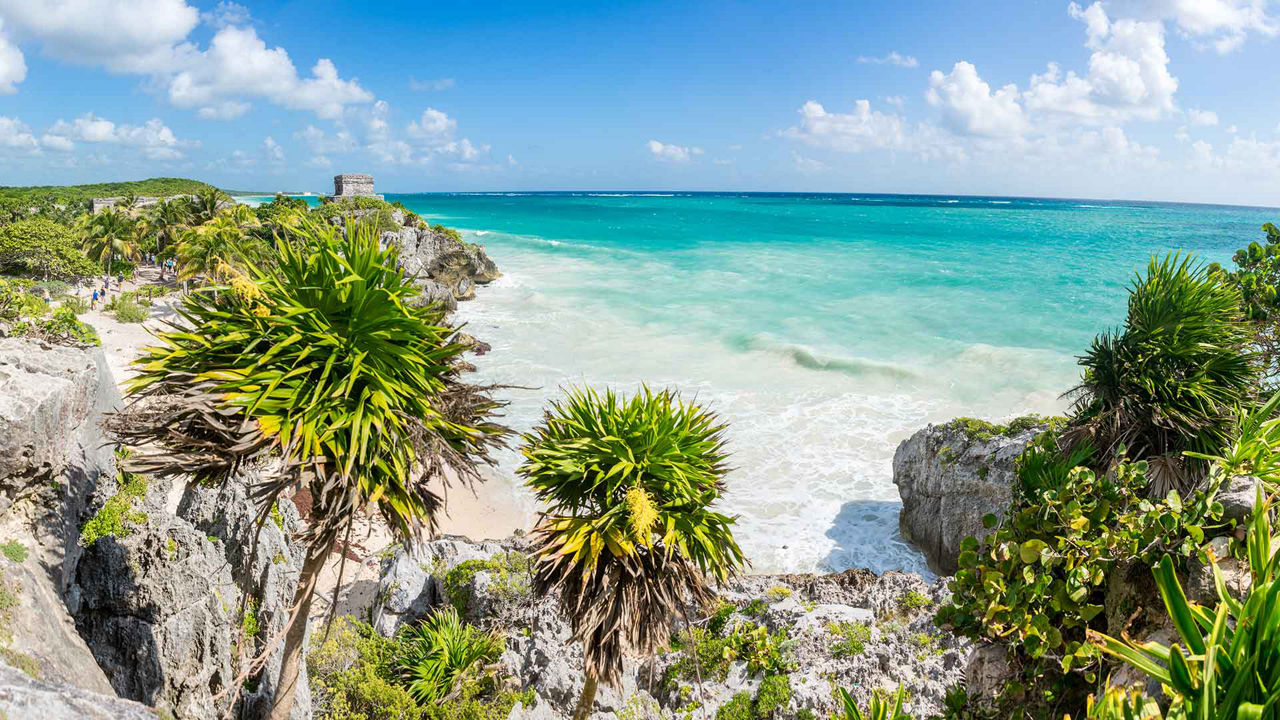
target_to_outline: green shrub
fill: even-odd
[[[10,540],[0,545],[0,554],[15,563],[24,563],[30,551],[24,544],[17,540]]]
[[[671,649],[682,654],[667,668],[664,680],[669,686],[677,682],[693,682],[700,673],[703,679],[724,680],[730,665],[737,661],[747,662],[748,674],[763,673],[767,675],[784,674],[793,670],[795,665],[790,656],[791,643],[784,629],[772,634],[765,626],[744,620],[731,626],[721,626],[721,632],[715,633],[706,627],[692,626],[677,634],[671,641]]]
[[[914,611],[923,609],[932,605],[932,600],[927,596],[915,590],[910,590],[898,599],[898,604],[901,609],[907,611]]]
[[[504,604],[528,597],[530,593],[530,562],[527,555],[515,551],[496,555],[490,558],[464,561],[450,570],[442,580],[446,598],[462,613],[467,613],[467,589],[474,581],[475,576],[481,572],[490,573],[492,581],[489,589],[498,601]]]
[[[718,708],[715,716],[716,720],[755,720],[752,695],[746,691],[737,693],[727,702],[723,704]]]
[[[70,228],[46,218],[36,217],[0,226],[0,273],[21,275],[43,278],[66,278],[87,276],[95,273],[97,268],[80,248],[77,236]]]
[[[89,310],[89,303],[83,299],[75,296],[65,296],[60,301],[60,307],[66,309],[76,315],[83,314]]]
[[[114,304],[114,315],[119,322],[126,323],[139,323],[143,322],[149,318],[150,314],[149,310],[130,297],[125,297]]]
[[[1015,418],[1002,425],[979,419],[967,417],[958,417],[946,423],[943,427],[949,430],[962,432],[972,441],[986,442],[996,437],[1012,437],[1038,426],[1045,425],[1051,430],[1061,428],[1068,420],[1063,416],[1042,416],[1035,413]]]
[[[79,320],[71,309],[64,307],[57,307],[50,317],[21,321],[11,326],[10,335],[35,337],[50,343],[73,345],[100,345],[100,340],[95,328]]]
[[[454,691],[455,685],[464,680],[476,681],[483,674],[485,665],[495,662],[504,649],[503,639],[492,633],[487,633],[461,621],[455,608],[449,607],[434,614],[425,621],[402,631],[397,638],[400,649],[397,660],[399,673],[410,694],[421,704],[430,705],[437,703]]]
[[[785,674],[767,675],[762,681],[757,691],[755,702],[755,712],[758,717],[765,718],[774,717],[784,713],[791,702],[792,692],[789,676]]]
[[[134,503],[145,495],[147,487],[145,477],[120,469],[117,474],[117,492],[105,502],[102,508],[81,528],[79,544],[87,548],[103,537],[111,536],[119,538],[127,537],[132,531],[133,527],[147,521],[147,513],[134,509]],[[117,453],[118,458],[127,457],[127,453]]]
[[[1152,461],[1147,478],[1158,498],[1174,487],[1186,492],[1207,472],[1206,462],[1184,458],[1184,451],[1216,455],[1230,442],[1236,430],[1237,408],[1252,404],[1262,379],[1251,345],[1254,335],[1242,312],[1240,290],[1192,259],[1174,254],[1160,261],[1152,258],[1145,277],[1136,276],[1129,296],[1128,311],[1123,331],[1100,334],[1079,361],[1084,369],[1080,384],[1072,391],[1074,415],[1064,435],[1068,445],[1088,444],[1108,451],[1097,459],[1108,462],[1111,449],[1125,447],[1131,459]]]
[[[432,231],[438,234],[442,234],[457,242],[463,242],[460,232],[453,228],[447,227],[440,224],[435,224],[430,227]]]
[[[830,649],[833,656],[837,658],[852,657],[859,655],[865,650],[865,644],[871,640],[871,628],[866,624],[859,622],[835,622],[827,624],[827,630],[836,638]]]
[[[981,543],[969,537],[963,541],[950,601],[938,611],[937,623],[967,637],[1011,645],[1026,684],[1040,686],[1046,701],[1082,708],[1099,660],[1096,649],[1086,641],[1086,630],[1103,624],[1104,579],[1119,562],[1135,559],[1148,562],[1166,551],[1185,558],[1199,555],[1208,527],[1221,513],[1221,506],[1211,500],[1212,492],[1201,492],[1184,502],[1175,490],[1163,501],[1148,500],[1147,462],[1130,462],[1120,457],[1111,474],[1100,474],[1085,466],[1070,467],[1079,455],[1063,459],[1052,437],[1047,432],[1034,441],[1018,460],[1019,485],[1005,523]],[[983,522],[992,528],[997,520],[989,515]]]
[[[768,589],[765,594],[766,598],[771,602],[778,602],[790,597],[793,593],[791,589],[784,586],[775,586]]]

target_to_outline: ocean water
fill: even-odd
[[[482,243],[505,274],[458,311],[469,331],[493,345],[493,352],[476,360],[480,380],[522,386],[505,392],[508,424],[523,432],[539,420],[545,402],[573,383],[632,390],[641,382],[674,388],[709,405],[726,421],[733,468],[722,508],[738,516],[736,535],[758,571],[831,571],[849,568],[925,570],[922,557],[897,533],[898,497],[890,466],[896,444],[923,425],[961,415],[1000,419],[1032,411],[1051,414],[1066,407],[1060,397],[1078,378],[1076,359],[1096,333],[1122,323],[1127,286],[1152,255],[1180,249],[1224,263],[1234,249],[1261,236],[1259,226],[1280,213],[1261,209],[1143,203],[993,198],[784,194],[498,193],[387,196]],[[512,474],[519,457],[507,451],[483,492],[506,497],[531,518],[535,508]]]

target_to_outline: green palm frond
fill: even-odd
[[[449,606],[416,625],[402,629],[399,640],[402,653],[397,660],[399,678],[418,702],[428,707],[442,702],[452,694],[463,679],[483,671],[486,666],[497,661],[505,646],[502,637],[496,633],[483,631],[462,621],[455,608]]]
[[[552,403],[541,424],[525,436],[524,461],[518,471],[546,509],[535,533],[538,542],[535,586],[546,592],[559,591],[562,607],[584,645],[588,673],[612,683],[619,677],[622,653],[628,648],[647,650],[666,640],[671,620],[687,600],[702,601],[710,598],[707,581],[722,581],[741,570],[746,562],[731,532],[734,519],[710,508],[722,496],[727,469],[722,424],[712,413],[668,390],[654,391],[646,387],[627,399],[611,390],[571,389],[563,400]]]

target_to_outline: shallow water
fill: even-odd
[[[1181,248],[1224,263],[1235,248],[1261,237],[1259,226],[1280,213],[1263,209],[1090,201],[890,196],[584,193],[388,195],[434,221],[458,227],[488,250],[505,275],[458,312],[470,331],[493,345],[493,353],[476,360],[481,380],[535,387],[507,392],[509,425],[527,431],[563,385],[581,383],[630,389],[639,382],[676,387],[710,405],[728,422],[733,466],[723,507],[739,516],[736,534],[757,571],[839,570],[850,567],[923,570],[923,558],[897,534],[898,495],[890,477],[896,443],[925,424],[962,414],[999,419],[1029,411],[1056,412],[1077,376],[1076,357],[1097,332],[1122,322],[1127,284],[1152,254]],[[512,478],[517,456],[510,452],[485,493],[506,493],[529,513],[533,505]]]

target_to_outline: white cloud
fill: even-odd
[[[1198,140],[1192,147],[1193,152],[1191,162],[1192,167],[1202,170],[1224,170],[1236,174],[1256,176],[1280,177],[1280,141],[1267,141],[1252,137],[1234,137],[1222,153],[1216,153],[1212,144]]]
[[[411,122],[407,129],[409,136],[420,139],[435,140],[450,137],[457,127],[457,123],[444,112],[428,107],[423,112],[419,120]]]
[[[818,160],[792,152],[792,161],[797,171],[806,174],[812,174],[820,172],[829,168],[826,164]]]
[[[1097,2],[1084,9],[1074,3],[1069,4],[1068,14],[1086,24],[1087,46],[1091,51],[1088,74],[1082,76],[1073,71],[1063,74],[1056,63],[1049,63],[1046,73],[1033,76],[1024,97],[1026,109],[1067,117],[1078,121],[1108,124],[1135,118],[1153,120],[1173,112],[1178,81],[1168,71],[1169,58],[1165,50],[1163,24],[1158,20],[1110,19],[1101,3]]]
[[[62,0],[40,3],[23,0],[0,0],[0,13],[20,36],[38,41],[47,54],[76,63],[102,66],[113,72],[145,75],[165,92],[174,106],[193,109],[206,119],[230,119],[243,115],[250,107],[247,100],[259,98],[285,108],[312,112],[325,119],[336,119],[348,105],[370,102],[374,97],[354,80],[341,79],[332,61],[323,57],[315,63],[309,76],[301,77],[284,48],[269,48],[248,23],[248,13],[243,6],[225,2],[202,18],[218,29],[204,50],[187,38],[203,16],[183,0]]]
[[[318,156],[323,156],[327,154],[347,153],[357,149],[360,145],[350,132],[344,128],[340,128],[332,134],[327,133],[323,130],[312,125],[309,125],[294,135],[305,141],[309,148]]]
[[[1008,137],[1022,135],[1027,129],[1028,124],[1019,101],[1019,92],[1014,84],[1006,85],[993,93],[989,84],[982,80],[972,64],[962,61],[956,63],[948,75],[934,70],[930,76],[930,87],[925,96],[931,105],[942,108],[944,119],[951,129],[961,134],[988,137]]]
[[[70,122],[60,120],[53,124],[42,138],[41,144],[52,149],[67,151],[73,149],[75,142],[114,144],[139,149],[150,159],[159,160],[177,159],[183,157],[180,148],[196,145],[195,143],[180,141],[171,130],[157,117],[140,126],[124,124],[118,125],[107,119],[88,113]]]
[[[912,56],[905,56],[895,51],[893,51],[882,57],[875,57],[861,56],[857,58],[857,62],[867,64],[886,64],[910,68],[918,67],[918,60]]]
[[[645,144],[654,157],[664,162],[681,163],[689,162],[693,157],[702,155],[704,151],[698,147],[691,147],[668,144],[655,140],[650,140]]]
[[[0,17],[0,95],[7,95],[17,92],[16,86],[25,80],[27,69],[24,56],[20,49],[11,43],[4,33],[4,20]]]
[[[1210,111],[1198,109],[1189,109],[1187,113],[1190,121],[1193,126],[1217,126],[1220,120],[1214,111]]]
[[[905,121],[900,116],[882,113],[871,109],[869,100],[856,100],[853,114],[829,113],[822,105],[814,101],[807,101],[800,110],[801,124],[783,131],[783,135],[817,147],[822,147],[848,152],[860,152],[870,148],[908,149],[907,127]]]
[[[1186,126],[1180,126],[1175,133],[1174,137],[1178,142],[1183,143],[1190,141],[1190,136]]]
[[[34,150],[38,149],[39,144],[27,125],[14,118],[0,116],[0,147]]]
[[[306,164],[312,167],[326,168],[332,165],[331,159],[326,156],[322,155],[317,155],[308,160]]]
[[[29,0],[0,0],[0,13],[21,36],[38,40],[44,52],[57,58],[82,64],[101,65],[115,72],[151,73],[174,60],[175,46],[184,41],[199,21],[199,12],[182,0],[58,0],[54,2],[33,2]]]
[[[269,48],[251,27],[226,27],[216,33],[205,51],[189,49],[183,53],[179,66],[183,68],[168,80],[168,97],[175,106],[198,109],[202,117],[215,118],[237,117],[249,108],[237,98],[260,97],[285,108],[310,111],[322,118],[333,119],[340,117],[346,105],[370,102],[374,97],[355,81],[341,79],[332,61],[322,58],[313,66],[310,77],[301,78],[287,52],[281,47]]]
[[[888,96],[884,98],[886,103],[900,109],[904,108],[905,102],[905,98],[902,96]]]
[[[212,11],[200,13],[201,21],[218,29],[236,25],[246,25],[250,20],[250,12],[248,8],[242,5],[224,0],[217,5]]]
[[[1251,31],[1270,38],[1280,34],[1280,21],[1267,13],[1268,0],[1120,0],[1118,7],[1123,11],[1172,22],[1180,34],[1190,39],[1201,49],[1211,48],[1223,54],[1239,49]]]
[[[420,81],[415,78],[411,77],[409,81],[410,89],[416,92],[435,91],[440,91],[454,87],[457,82],[452,78],[441,78],[433,80],[424,81]]]

